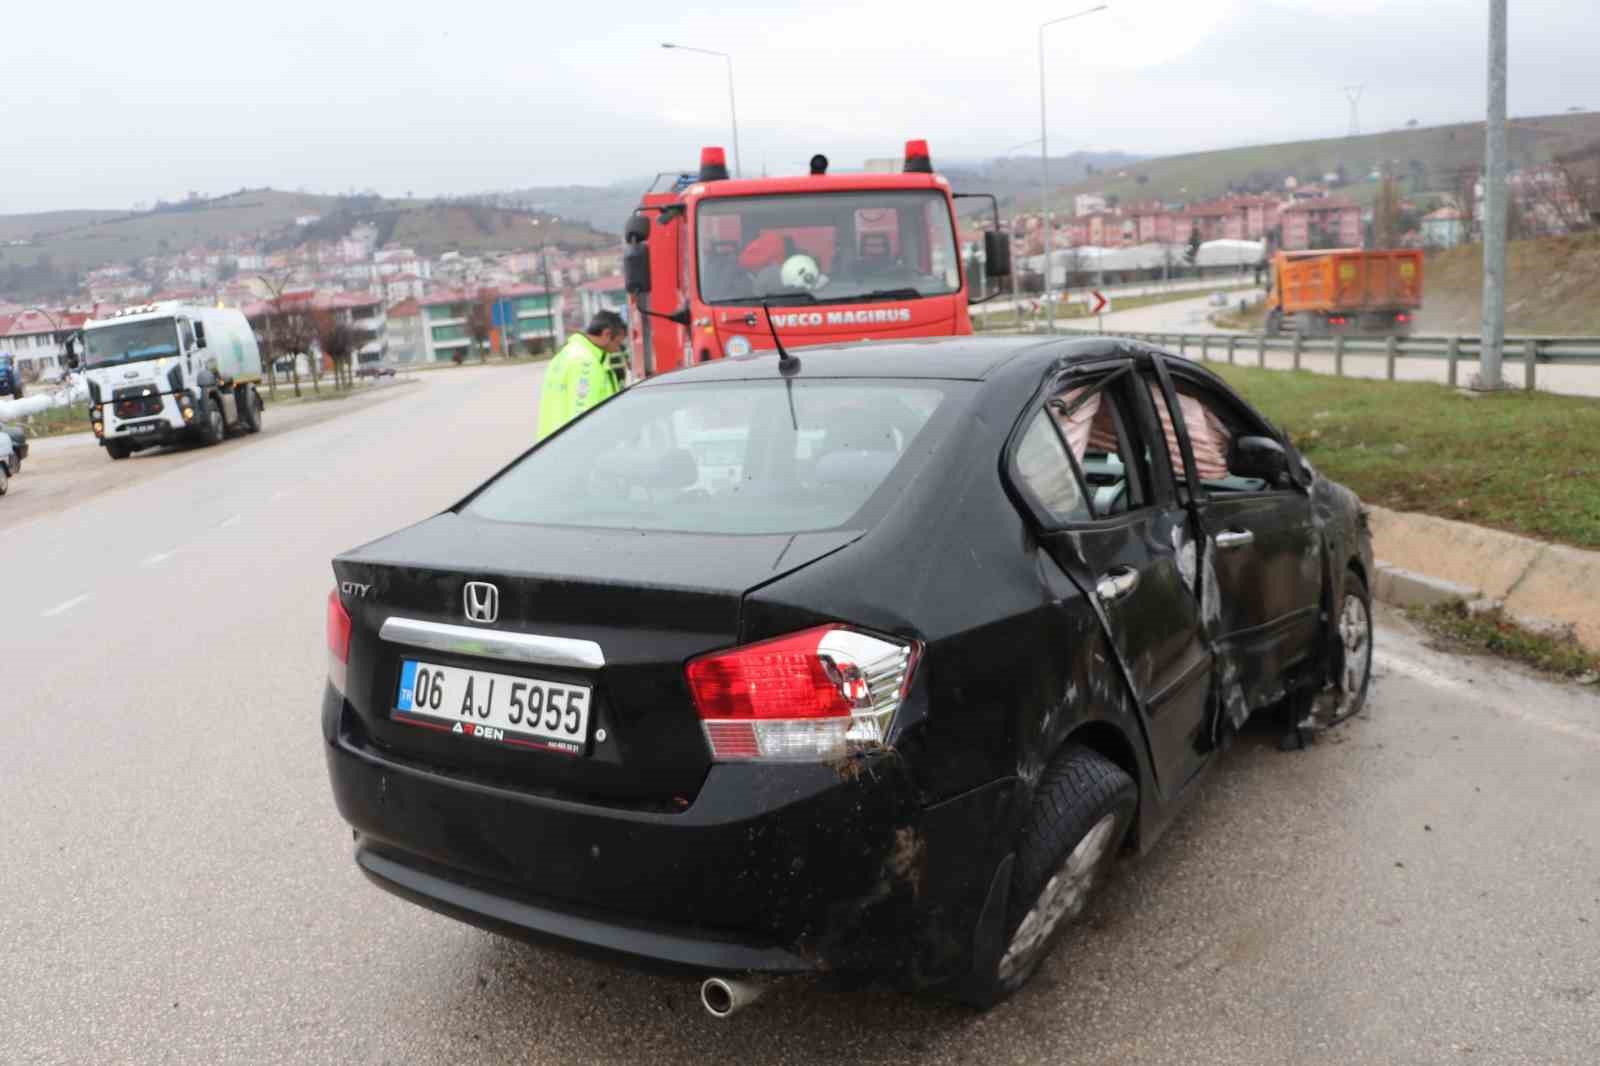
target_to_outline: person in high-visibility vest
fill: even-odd
[[[540,404],[537,440],[542,440],[574,418],[620,391],[620,383],[609,356],[622,350],[626,339],[626,324],[620,315],[611,310],[599,310],[593,317],[583,333],[573,333],[546,369]]]

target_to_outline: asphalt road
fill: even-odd
[[[329,556],[447,505],[531,439],[537,367],[445,371],[341,414],[222,446],[123,464],[139,478],[21,518],[0,507],[4,627],[0,660],[0,1063],[897,1063],[1594,1063],[1600,1032],[1600,703],[1591,691],[1530,680],[1499,665],[1428,651],[1401,621],[1384,620],[1372,708],[1304,753],[1280,754],[1271,735],[1248,735],[1227,754],[1188,811],[1149,857],[1122,863],[1097,905],[1024,994],[987,1016],[893,993],[789,985],[723,1024],[700,1012],[693,985],[552,954],[461,926],[383,894],[358,875],[326,785],[318,723]]]

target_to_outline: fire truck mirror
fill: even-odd
[[[984,251],[987,275],[992,278],[1008,277],[1011,272],[1011,249],[1008,235],[994,231],[985,231],[984,236]]]
[[[649,255],[646,245],[639,243],[630,243],[623,254],[623,268],[625,287],[628,292],[634,294],[648,293],[651,288],[651,272]]]
[[[636,213],[630,216],[626,222],[624,234],[626,243],[631,244],[647,242],[649,238],[650,228],[649,219],[644,215]]]

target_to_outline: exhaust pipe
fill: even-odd
[[[726,1018],[759,999],[766,990],[764,985],[749,981],[719,977],[711,977],[703,981],[700,991],[702,1004],[711,1016],[721,1019]]]

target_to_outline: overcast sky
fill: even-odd
[[[6,7],[0,214],[74,207],[118,208],[197,190],[214,196],[246,185],[427,195],[560,183],[600,184],[694,165],[701,143],[729,143],[726,69],[719,58],[660,49],[664,39],[733,53],[744,171],[798,172],[816,150],[851,168],[870,156],[897,155],[904,138],[928,137],[937,160],[997,155],[1039,136],[1037,24],[1096,2],[789,3],[614,0],[595,4],[469,0],[415,5],[394,0],[279,0],[267,6],[160,0],[139,4],[8,3]],[[1111,9],[1045,31],[1051,154],[1092,146],[1152,154],[1344,133],[1350,117],[1342,85],[1365,83],[1359,114],[1364,130],[1482,118],[1488,0],[1111,0]],[[1594,0],[1511,0],[1510,106],[1513,116],[1600,107]]]

